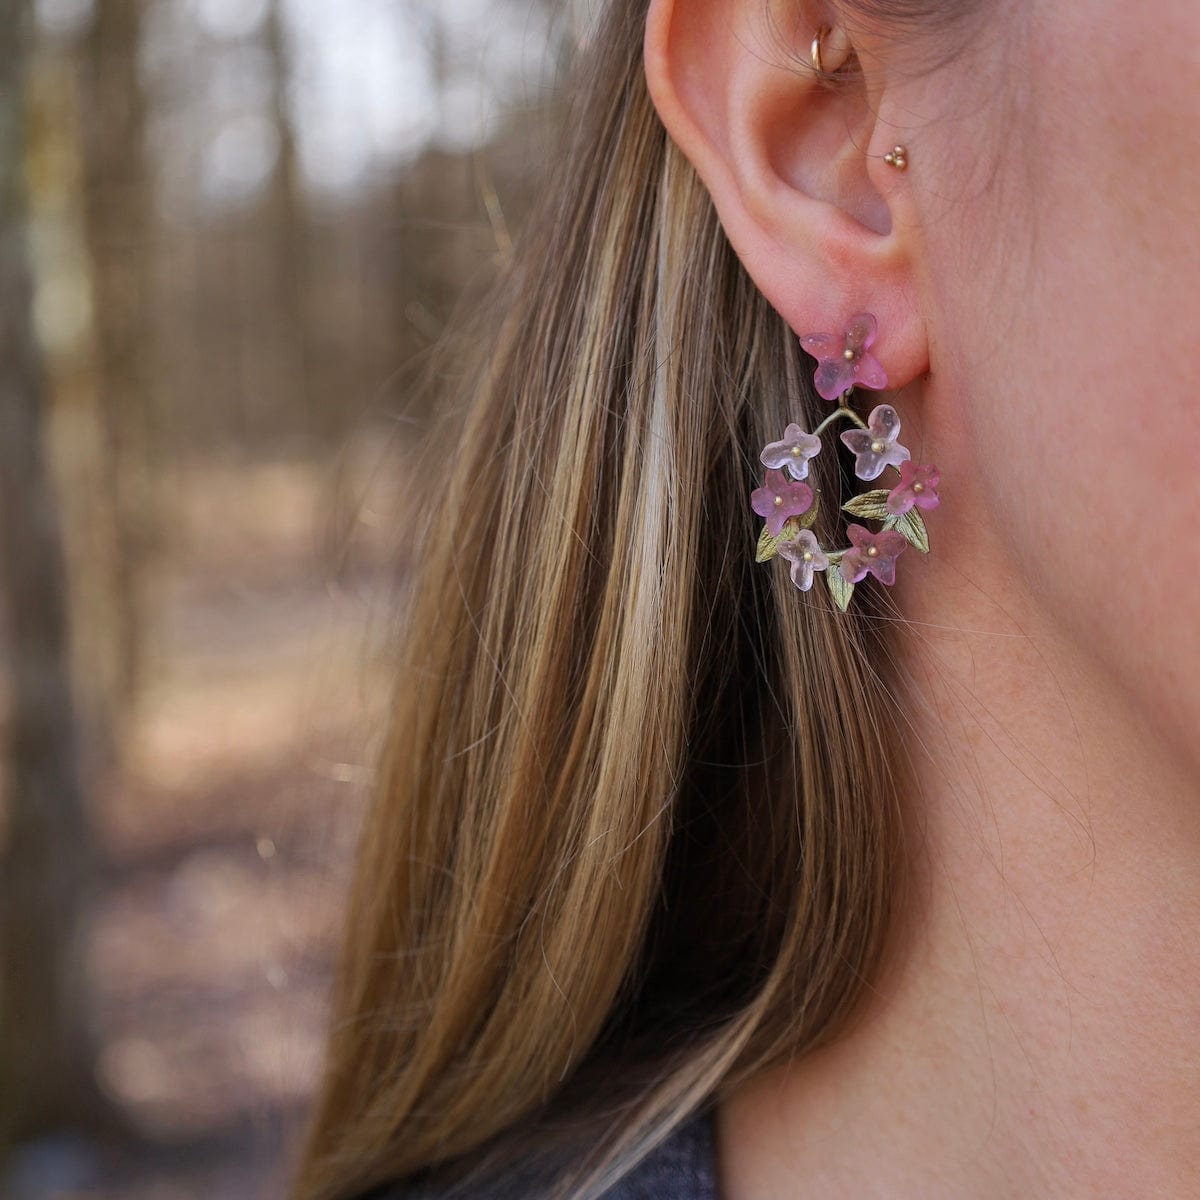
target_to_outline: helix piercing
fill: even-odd
[[[821,26],[816,32],[811,42],[810,53],[812,66],[817,75],[823,75],[824,71],[821,58],[821,44],[823,39],[828,36],[831,31],[830,26]]]

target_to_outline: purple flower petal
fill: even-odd
[[[906,550],[908,544],[907,539],[898,531],[889,529],[880,531],[874,535],[875,545],[882,555],[893,558]]]
[[[877,335],[877,321],[871,313],[859,313],[852,317],[841,335],[826,333],[802,334],[799,339],[803,348],[819,362],[814,378],[818,393],[827,400],[836,400],[851,387],[857,385],[877,391],[887,386],[887,376],[880,361],[868,352]]]
[[[844,348],[844,344],[836,335],[824,333],[801,335],[799,339],[803,348],[816,358],[821,359],[840,354]]]
[[[881,555],[873,560],[867,560],[871,564],[869,569],[881,583],[890,586],[895,583],[895,557],[885,557]]]
[[[839,564],[839,568],[845,580],[850,583],[858,583],[867,575],[867,568],[863,563],[863,557],[862,552],[855,549],[851,549],[844,552]]]
[[[936,509],[941,502],[937,490],[940,480],[940,470],[935,466],[930,464],[916,467],[914,483],[915,504],[920,508],[927,510]],[[916,491],[917,484],[921,487],[920,492]]]
[[[876,339],[877,335],[877,320],[871,313],[860,313],[851,318],[847,324],[844,340],[844,346],[858,353],[869,349]]]
[[[768,487],[764,486],[755,490],[751,494],[751,502],[753,511],[758,515],[765,518],[772,516],[774,512],[774,492]]]
[[[844,552],[839,565],[844,578],[849,582],[856,583],[862,580],[868,572],[890,587],[895,582],[895,559],[906,549],[907,541],[897,530],[886,530],[875,533],[858,524],[851,524],[846,529],[853,546]]]
[[[926,510],[936,508],[940,502],[936,489],[941,474],[934,465],[916,465],[909,460],[900,465],[900,481],[889,493],[885,505],[889,513],[900,515],[908,511],[915,505]]]
[[[854,364],[839,356],[822,360],[814,376],[815,383],[818,394],[827,400],[837,400],[854,382]]]
[[[765,519],[766,526],[771,536],[778,537],[787,519],[807,512],[813,501],[813,490],[805,483],[788,480],[780,470],[767,470],[764,486],[751,492],[751,505],[754,512]]]
[[[847,534],[854,548],[859,549],[865,549],[874,544],[875,535],[867,528],[856,523],[850,523],[847,527]]]
[[[861,357],[855,364],[855,379],[857,384],[865,388],[873,390],[881,390],[887,386],[887,375],[879,361],[872,355],[864,351]]]

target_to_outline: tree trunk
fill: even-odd
[[[120,723],[127,710],[125,666],[118,604],[121,550],[110,463],[99,398],[98,360],[94,322],[59,306],[48,307],[48,319],[39,325],[48,407],[45,416],[51,477],[56,489],[68,580],[68,624],[71,630],[71,672],[81,743],[83,773],[90,779],[108,776],[119,761]],[[83,233],[82,190],[82,149],[79,125],[77,65],[73,51],[39,47],[26,66],[26,219],[35,243],[55,247],[37,264],[37,287],[50,295],[80,296],[91,293],[91,268]]]
[[[278,396],[273,398],[280,414],[276,427],[283,429],[303,427],[310,436],[323,441],[335,436],[342,424],[336,406],[319,403],[319,392],[312,374],[315,346],[310,318],[308,221],[289,100],[292,78],[292,58],[282,0],[271,0],[263,26],[263,39],[271,69],[271,118],[277,136],[278,154],[265,202],[266,231],[271,251],[272,310],[268,314],[269,327],[261,330],[260,345],[274,347],[278,355]]]
[[[152,607],[147,596],[159,533],[153,466],[154,406],[148,346],[152,327],[150,294],[151,200],[145,158],[145,102],[139,72],[142,0],[96,0],[91,27],[82,48],[80,62],[80,105],[83,152],[83,208],[91,268],[97,356],[96,386],[106,453],[102,454],[115,520],[114,604],[118,670],[117,697],[123,708],[133,700],[143,677],[145,641]]]
[[[68,1124],[92,1124],[104,1109],[95,1085],[85,1015],[80,922],[93,856],[78,768],[75,722],[69,676],[65,576],[57,512],[44,454],[44,384],[30,312],[31,290],[25,236],[23,82],[29,18],[26,0],[0,0],[0,582],[11,705],[5,729],[6,813],[0,881],[0,1136],[9,1141]]]

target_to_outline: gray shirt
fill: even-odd
[[[707,1106],[682,1125],[657,1147],[631,1172],[604,1194],[604,1200],[718,1200],[712,1108]],[[528,1187],[517,1181],[509,1187],[499,1184],[484,1191],[478,1189],[465,1196],[457,1193],[454,1200],[521,1200],[529,1200]],[[439,1200],[442,1193],[427,1186],[401,1186],[374,1192],[366,1200]]]
[[[718,1200],[716,1177],[712,1108],[706,1108],[693,1117],[644,1159],[640,1165],[605,1194],[605,1200]]]

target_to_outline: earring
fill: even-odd
[[[816,30],[810,45],[810,59],[812,68],[819,82],[826,86],[833,86],[836,72],[846,60],[850,51],[849,43],[844,36],[836,40],[831,37],[834,32],[833,26],[823,25]]]
[[[889,152],[884,155],[884,161],[902,172],[906,169],[908,152],[906,147],[898,144]]]
[[[824,74],[821,58],[821,44],[824,38],[828,36],[831,31],[830,26],[821,26],[816,32],[812,40],[810,50],[810,56],[813,69],[819,76]]]
[[[818,360],[814,383],[819,396],[838,405],[810,434],[794,421],[785,427],[782,438],[765,446],[759,459],[767,468],[764,485],[751,492],[751,507],[766,522],[758,539],[756,560],[762,562],[778,556],[790,562],[790,579],[802,591],[810,590],[816,572],[823,572],[832,600],[845,613],[856,585],[870,575],[889,587],[895,582],[896,559],[910,545],[925,554],[930,546],[922,513],[938,508],[940,473],[935,464],[914,464],[909,450],[898,441],[901,426],[897,411],[889,404],[875,405],[865,421],[849,405],[855,387],[879,391],[888,385],[883,365],[870,351],[878,333],[875,316],[864,312],[851,318],[842,334],[819,333],[800,336],[802,349]],[[840,512],[882,524],[877,532],[857,523],[847,524],[848,547],[823,549],[813,529],[820,509],[820,493],[808,481],[810,460],[822,451],[821,433],[839,419],[856,426],[841,433],[840,440],[855,455],[855,477],[874,482],[890,466],[900,477],[889,486],[863,492],[840,504]]]

